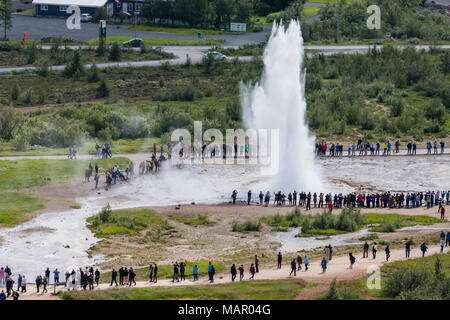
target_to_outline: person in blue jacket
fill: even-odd
[[[325,273],[327,268],[327,262],[325,257],[323,257],[321,264],[322,270],[323,268],[323,273]]]
[[[195,281],[199,280],[198,279],[198,266],[196,265],[194,265],[192,273],[193,273],[194,282]]]

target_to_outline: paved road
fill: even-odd
[[[205,52],[211,48],[211,46],[167,46],[162,48],[166,51],[173,53],[176,57],[175,59],[167,60],[138,61],[134,62],[110,62],[97,64],[97,68],[104,68],[117,66],[120,67],[131,67],[158,66],[167,62],[173,65],[177,65],[185,63],[186,59],[186,54],[189,54],[192,63],[196,63],[200,62]],[[325,46],[304,46],[305,50],[310,50],[322,53],[326,55],[331,55],[337,53],[344,53],[348,54],[357,53],[364,53],[374,46],[372,45],[358,45],[338,46],[329,45]],[[33,66],[26,66],[22,67],[10,67],[0,68],[0,74],[5,73],[18,72],[28,70],[34,70],[37,68]],[[51,67],[52,70],[63,70],[66,66],[60,65]],[[431,46],[421,45],[416,47],[417,50],[423,49],[428,50]],[[237,57],[240,61],[247,61],[253,58],[252,57]],[[436,46],[444,49],[450,49],[450,45],[442,45],[440,46]],[[382,45],[375,46],[379,51],[382,47]],[[307,54],[309,57],[315,53],[309,52]],[[41,46],[45,49],[48,49],[48,46]],[[89,68],[91,65],[87,63],[86,67]],[[398,46],[401,48],[405,48],[407,46]],[[225,46],[228,47],[237,47],[235,46]],[[78,46],[72,46],[73,49]]]
[[[13,17],[13,27],[8,33],[9,39],[23,39],[24,32],[28,32],[28,38],[31,40],[40,40],[43,36],[66,37],[84,41],[98,37],[98,25],[95,23],[83,23],[80,30],[69,30],[66,26],[66,19],[53,17],[51,18],[30,16],[15,14]],[[250,32],[243,34],[231,34],[208,36],[204,36],[208,39],[224,39],[226,45],[238,46],[245,43],[265,41],[267,33],[270,32],[270,26],[267,26],[263,32],[254,33]],[[137,31],[137,37],[146,37],[176,39],[186,39],[197,40],[197,35],[176,34],[170,33],[141,31]],[[134,31],[126,29],[124,26],[119,26],[107,25],[107,36],[134,36]]]

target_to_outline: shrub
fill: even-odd
[[[252,231],[260,231],[261,227],[261,222],[260,220],[256,222],[255,221],[247,220],[247,221],[242,224],[241,224],[236,221],[233,222],[232,229],[233,232],[242,232],[244,233]]]
[[[117,42],[114,42],[111,47],[111,48],[108,60],[109,59],[111,61],[120,61],[121,59],[121,50]]]
[[[16,82],[11,91],[11,98],[14,102],[15,101],[18,99],[20,92],[20,90],[17,82]]]
[[[163,88],[165,85],[165,81],[163,76],[160,76],[159,81],[158,83],[160,88]]]
[[[90,71],[88,75],[88,81],[91,82],[97,82],[101,79],[100,78],[97,66],[94,64],[91,65]]]
[[[71,62],[65,67],[64,72],[65,76],[70,77],[74,77],[77,73],[78,71],[78,75],[83,74],[84,72],[84,68],[80,51],[78,50],[74,52]]]
[[[111,215],[112,210],[110,205],[108,202],[102,209],[100,213],[99,214],[99,218],[102,223],[106,223],[109,222]]]
[[[105,79],[102,79],[102,80],[99,87],[97,89],[97,97],[108,97],[110,93],[108,85]]]

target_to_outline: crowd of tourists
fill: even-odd
[[[339,193],[339,194],[324,193],[298,192],[294,190],[286,195],[283,191],[273,192],[273,205],[276,206],[295,206],[304,207],[308,210],[315,208],[323,208],[331,210],[335,208],[415,208],[424,206],[428,209],[438,205],[438,213],[445,214],[445,205],[450,205],[450,191],[404,192],[399,192],[395,193],[387,192],[366,193],[354,192],[346,194]],[[261,190],[258,196],[259,200],[258,205],[269,206],[272,198],[272,194],[268,191],[264,194]],[[237,203],[238,190],[233,190],[231,196],[233,205]],[[251,189],[247,193],[247,205],[251,204],[253,195]]]
[[[342,144],[332,142],[327,144],[325,141],[317,142],[315,146],[315,153],[319,156],[324,156],[328,155],[334,157],[338,157],[343,156],[346,151],[346,156],[361,156],[374,155],[378,156],[380,155],[387,156],[400,153],[400,141],[398,140],[393,144],[391,140],[385,142],[381,142],[372,143],[368,141],[364,141],[360,138],[356,143],[348,143],[345,151],[344,150],[344,145]],[[435,140],[434,142],[428,141],[426,144],[427,154],[433,154],[444,153],[445,146],[445,142]],[[408,142],[406,146],[407,148],[407,155],[417,155],[417,142]]]
[[[112,151],[111,146],[108,142],[107,144],[102,144],[102,146],[99,146],[97,143],[95,147],[96,151],[96,155],[97,157],[105,159],[113,157],[112,156]]]
[[[92,290],[99,286],[101,274],[99,270],[91,266],[70,271],[66,271],[64,280],[60,278],[60,272],[57,268],[52,271],[48,268],[44,271],[43,276],[38,274],[34,282],[36,293],[44,294],[49,292],[47,288],[51,282],[51,274],[53,274],[53,286],[63,285],[68,290]],[[24,274],[18,274],[16,287],[10,266],[0,267],[0,300],[4,300],[11,296],[14,299],[19,299],[19,293],[27,293],[27,280]],[[173,272],[170,279],[172,283],[186,281],[186,278],[191,278],[193,282],[199,281],[200,269],[198,265],[189,266],[183,262],[176,262],[172,264]],[[256,275],[260,272],[261,267],[260,258],[256,254],[253,261],[249,265],[247,279],[245,275],[245,269],[244,264],[237,265],[233,263],[230,267],[231,282],[236,281],[239,272],[239,281],[247,280],[254,280]],[[129,286],[136,285],[136,271],[132,268],[122,267],[117,270],[113,268],[111,272],[111,278],[109,286]],[[298,254],[295,256],[289,255],[288,262],[290,269],[289,276],[296,276],[299,271],[307,272],[311,266],[310,258],[306,255]],[[329,244],[323,248],[323,254],[319,264],[324,274],[327,270],[333,257],[333,246]],[[369,244],[366,240],[362,246],[362,259],[368,259],[371,250],[371,259],[377,259],[378,245],[376,241]],[[158,264],[150,264],[147,272],[148,282],[156,284],[158,279]],[[450,247],[450,232],[441,231],[439,244],[441,254],[445,247]],[[201,272],[207,274],[209,283],[213,283],[216,272],[214,264],[210,261],[206,269]],[[412,240],[407,240],[404,245],[406,258],[410,258],[411,251],[413,244]],[[423,258],[429,249],[426,242],[422,242],[418,248]],[[389,261],[391,253],[390,245],[386,244],[382,250],[385,254],[385,261]],[[284,256],[278,251],[277,258],[277,269],[282,269]],[[352,252],[349,252],[349,269],[352,269],[357,259]]]

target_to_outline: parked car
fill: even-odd
[[[81,22],[89,22],[93,20],[93,18],[90,14],[84,13],[82,14],[81,15]]]
[[[144,41],[142,39],[136,38],[134,39],[133,39],[123,42],[123,46],[126,47],[133,47],[137,48],[141,47],[144,43]]]
[[[215,60],[223,60],[227,59],[227,55],[226,57],[225,55],[221,53],[216,51],[211,51],[213,52],[208,52],[207,55],[211,57]]]

